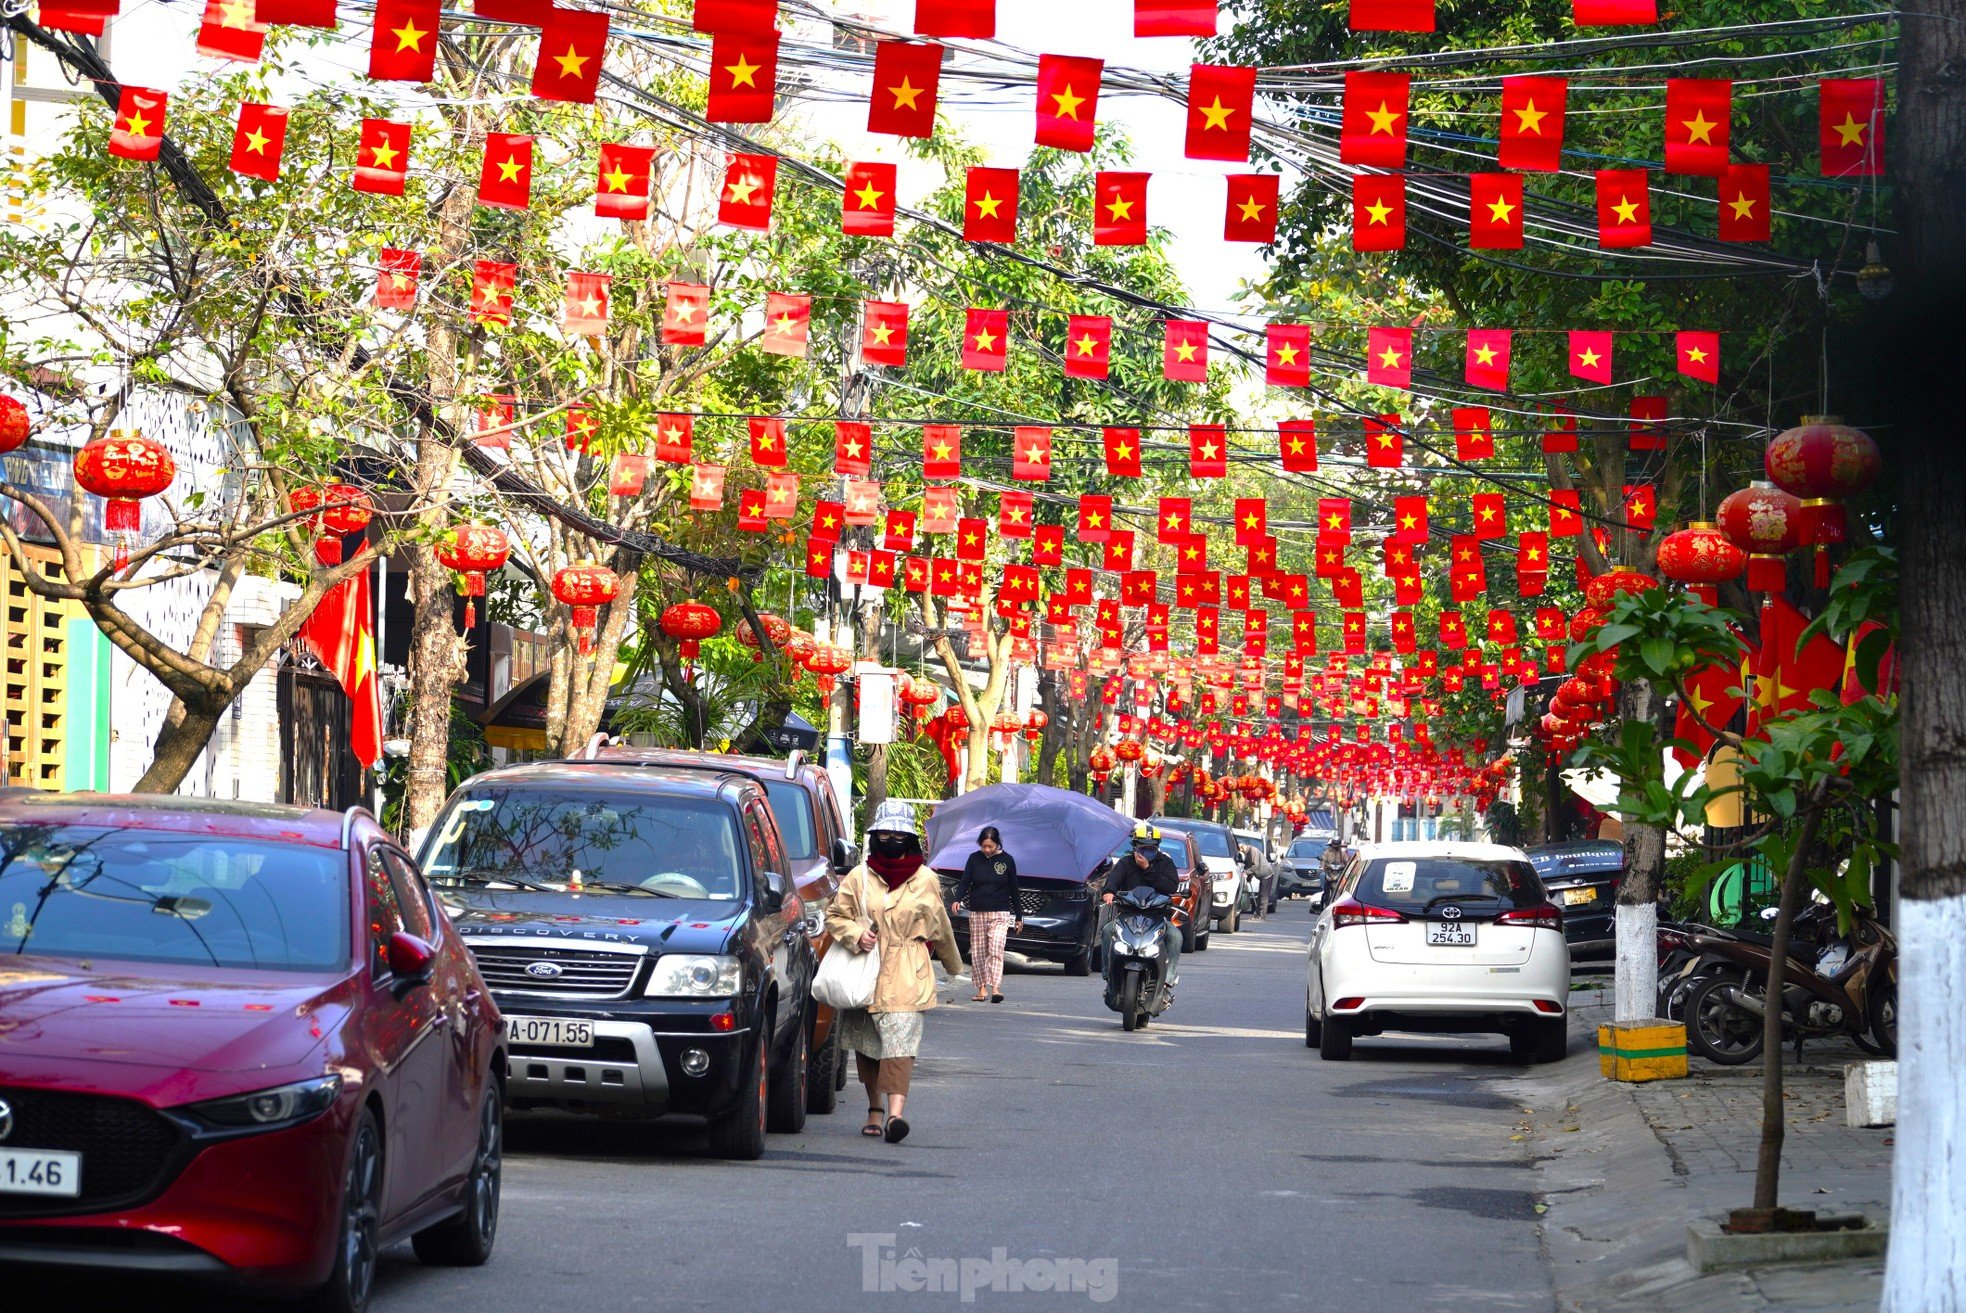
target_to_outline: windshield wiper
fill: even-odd
[[[680,895],[661,890],[638,885],[588,879],[583,876],[581,891],[597,891],[614,892],[668,898],[680,897]]]
[[[523,879],[511,873],[487,868],[472,868],[446,873],[432,873],[432,878],[487,885],[505,885],[510,887],[547,892],[560,892],[554,887],[544,883]]]

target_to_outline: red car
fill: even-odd
[[[496,1235],[502,1134],[503,1023],[480,974],[412,862],[367,815],[179,798],[14,793],[0,798],[0,1261],[224,1276],[256,1289],[313,1293],[317,1306],[351,1313],[369,1302],[379,1252],[406,1237],[428,1263],[476,1265],[488,1258]]]

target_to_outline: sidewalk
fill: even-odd
[[[1522,1130],[1538,1159],[1544,1254],[1564,1313],[1676,1313],[1690,1311],[1808,1310],[1812,1313],[1875,1313],[1881,1288],[1884,1259],[1698,1274],[1685,1259],[1686,1223],[1750,1204],[1760,1125],[1762,1067],[1718,1068],[1695,1057],[1689,1079],[1628,1086],[1603,1080],[1593,1059],[1596,1026],[1610,1017],[1609,988],[1573,994],[1573,1056],[1556,1075],[1527,1074],[1517,1087],[1526,1116]],[[1843,1065],[1862,1056],[1853,1046],[1811,1043],[1805,1050],[1805,1065],[1787,1069],[1788,1126],[1783,1159],[1781,1202],[1791,1207],[1886,1216],[1890,1197],[1892,1130],[1856,1130],[1844,1124]]]

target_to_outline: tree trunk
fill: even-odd
[[[581,754],[600,726],[612,686],[613,670],[628,629],[627,621],[635,612],[640,556],[622,549],[609,561],[620,580],[620,593],[600,614],[590,653],[585,657],[576,656],[568,667],[566,717],[559,727],[558,748],[562,756],[571,757]],[[692,746],[699,747],[706,728],[698,715],[695,732],[696,741]]]
[[[1785,1006],[1783,1002],[1793,924],[1803,898],[1806,871],[1821,818],[1819,801],[1806,812],[1795,849],[1782,877],[1776,921],[1772,931],[1770,964],[1763,1021],[1763,1107],[1754,1192],[1754,1209],[1772,1209],[1778,1206],[1781,1153],[1785,1141],[1786,1111],[1783,1105],[1782,1047],[1784,1035]]]
[[[170,794],[179,788],[214,734],[217,725],[230,704],[230,699],[202,705],[195,712],[180,699],[174,701],[157,736],[150,765],[133,786],[134,793]]]
[[[871,818],[887,798],[887,762],[888,746],[884,744],[867,744],[868,757],[863,777],[863,803],[865,814]],[[880,639],[886,608],[884,602],[870,602],[859,608],[862,640],[860,658],[863,662],[880,663]],[[898,708],[896,719],[896,736],[900,735],[908,713],[905,708]]]
[[[1902,834],[1900,902],[1899,1112],[1894,1158],[1892,1231],[1883,1302],[1885,1313],[1960,1313],[1966,1303],[1966,1158],[1958,1148],[1966,1132],[1966,864],[1966,523],[1966,470],[1951,417],[1966,304],[1966,1],[1932,0],[1899,13],[1899,115],[1892,128],[1893,216],[1899,235],[1893,345],[1884,353],[1896,373],[1883,392],[1897,407],[1886,437],[1887,465],[1899,478],[1901,595],[1914,601],[1903,609]]]
[[[1665,860],[1665,831],[1661,826],[1626,821],[1625,828],[1626,872],[1620,884],[1614,911],[1615,938],[1614,1020],[1623,1023],[1653,1018],[1657,1013],[1657,902],[1663,879]],[[1657,723],[1662,699],[1648,680],[1636,679],[1627,681],[1620,693],[1620,714],[1628,722]]]

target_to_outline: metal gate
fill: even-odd
[[[364,802],[363,772],[350,747],[352,704],[335,678],[308,658],[301,665],[286,661],[278,672],[278,702],[281,745],[279,799],[284,802],[339,811]]]

